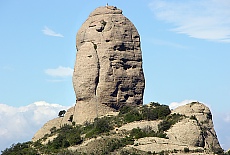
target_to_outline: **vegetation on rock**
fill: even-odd
[[[20,151],[24,154],[23,152],[29,152],[29,154],[50,154],[64,152],[68,152],[67,148],[71,146],[79,145],[85,140],[97,137],[101,135],[110,134],[109,132],[115,128],[113,127],[118,127],[131,122],[143,120],[150,120],[165,119],[171,112],[168,106],[153,102],[149,106],[145,105],[140,107],[134,106],[126,106],[122,107],[120,111],[118,116],[97,118],[91,123],[87,122],[83,125],[65,125],[58,129],[54,127],[50,129],[50,134],[45,136],[41,139],[33,143],[32,142],[20,143],[12,145],[8,150],[8,148],[1,152],[3,155],[10,154],[15,154],[12,152],[18,153],[20,147]],[[165,130],[159,131],[161,132],[156,132],[149,127],[147,127],[143,129],[138,128],[134,128],[129,133],[128,131],[126,136],[119,139],[115,138],[116,139],[111,139],[106,142],[106,149],[104,149],[104,153],[113,152],[114,150],[127,145],[133,145],[134,139],[145,137],[157,137],[166,138]],[[54,138],[51,140],[48,138],[54,136]],[[48,140],[48,141],[45,145],[43,142]]]
[[[90,154],[107,154],[116,153],[124,155],[129,154],[167,154],[167,151],[162,151],[157,153],[153,152],[145,152],[138,150],[128,150],[124,149],[126,145],[131,145],[135,146],[139,144],[137,143],[134,144],[134,141],[141,138],[148,137],[168,138],[165,132],[166,131],[171,128],[171,126],[175,124],[187,116],[183,115],[174,113],[172,115],[168,106],[153,102],[149,105],[137,106],[123,106],[119,112],[118,116],[110,116],[98,118],[95,119],[94,122],[86,122],[82,125],[75,125],[75,122],[71,125],[65,125],[58,129],[54,127],[50,129],[50,134],[45,135],[43,138],[35,142],[29,142],[14,144],[9,148],[2,151],[2,155],[14,155],[18,154],[27,155],[54,154],[63,155],[67,154],[71,155]],[[154,131],[151,126],[146,126],[143,128],[135,127],[129,131],[116,132],[114,129],[135,121],[140,121],[145,120],[149,121],[154,120],[159,120],[160,122],[158,125],[158,130]],[[97,136],[99,138],[94,147],[90,149],[92,150],[87,152],[77,149],[83,142],[92,139],[96,140]],[[186,147],[184,150],[179,150],[186,153],[195,151]],[[72,150],[68,150],[71,146],[76,148]],[[222,150],[215,153],[223,154]],[[191,116],[191,118],[196,120],[196,116]],[[174,153],[179,151],[178,149]],[[226,155],[230,153],[228,152]]]

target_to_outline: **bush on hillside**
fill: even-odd
[[[107,117],[102,117],[104,118],[96,118],[93,123],[89,123],[84,127],[83,132],[86,133],[86,137],[85,135],[86,138],[90,138],[100,134],[103,133],[108,132],[113,129],[113,127],[111,123],[111,119]]]
[[[146,128],[142,129],[141,130],[138,126],[138,128],[133,128],[130,133],[130,136],[136,139],[142,138],[145,137],[156,137],[163,138],[167,138],[167,135],[165,133],[161,132],[155,132],[155,131],[151,129],[151,127],[146,130]]]
[[[6,150],[1,151],[2,155],[38,155],[38,152],[34,149],[30,147],[32,143],[30,142],[26,142],[24,143],[20,143],[14,144],[9,148],[4,149]]]
[[[74,127],[70,125],[65,125],[56,132],[58,132],[58,136],[51,142],[48,143],[50,144],[48,144],[51,149],[55,149],[66,148],[70,146],[76,145],[81,143],[82,142],[81,133],[80,127]]]
[[[166,131],[173,125],[180,121],[184,116],[185,115],[177,114],[173,113],[175,114],[169,115],[163,120],[163,121],[158,124],[158,130],[161,131]]]
[[[124,119],[125,123],[130,123],[131,122],[138,121],[142,120],[142,117],[140,113],[137,109],[134,109],[132,110],[128,113],[124,115]]]
[[[120,111],[118,116],[124,118],[124,123],[128,123],[136,121],[145,120],[152,120],[163,119],[171,113],[171,111],[167,105],[161,105],[158,103],[151,102],[150,106],[145,105],[142,107],[127,106],[123,106]]]

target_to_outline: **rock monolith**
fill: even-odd
[[[112,6],[106,6],[104,7],[99,7],[90,14],[88,18],[83,24],[77,34],[76,39],[76,45],[77,51],[73,77],[73,84],[76,95],[77,104],[76,102],[74,121],[82,123],[84,121],[92,119],[96,117],[104,115],[110,111],[116,110],[125,105],[139,105],[143,104],[143,94],[145,85],[145,81],[142,66],[142,54],[140,44],[140,37],[137,30],[131,21],[122,14],[122,10]]]
[[[56,118],[47,122],[34,136],[32,140],[35,141],[50,133],[50,129],[54,127],[57,129],[66,124],[73,124],[71,123],[81,124],[93,121],[95,118],[107,115],[114,115],[118,109],[124,105],[132,105],[134,106],[143,104],[143,97],[145,82],[142,65],[142,54],[140,44],[140,36],[137,30],[131,21],[123,15],[121,10],[113,6],[106,6],[97,8],[90,14],[88,18],[83,24],[79,30],[76,37],[76,49],[77,47],[76,62],[74,67],[73,80],[73,85],[76,95],[76,105],[67,110],[64,117]]]

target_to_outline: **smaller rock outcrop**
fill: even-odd
[[[192,103],[182,106],[179,107],[174,110],[173,109],[173,113],[178,113],[186,116],[189,117],[181,122],[180,122],[175,125],[168,131],[168,135],[172,137],[170,138],[175,140],[174,141],[182,142],[186,142],[187,144],[195,146],[202,147],[207,150],[209,150],[216,151],[221,149],[216,133],[214,129],[211,112],[209,108],[203,104],[198,102],[192,102]]]
[[[38,130],[33,137],[32,140],[34,142],[42,138],[47,134],[50,134],[51,133],[51,129],[54,128],[58,129],[62,126],[66,124],[70,124],[71,126],[72,122],[68,120],[70,119],[71,115],[73,115],[74,111],[74,107],[71,107],[71,108],[67,110],[67,111],[63,117],[58,117],[49,121],[43,125],[43,127]]]
[[[216,134],[214,129],[211,112],[208,107],[201,103],[197,102],[192,103],[188,104],[179,107],[173,110],[171,114],[179,114],[184,116],[182,120],[181,120],[175,124],[169,129],[166,132],[168,139],[164,139],[156,137],[148,137],[139,139],[135,142],[136,146],[131,146],[137,149],[148,152],[149,151],[154,152],[159,152],[163,150],[166,151],[172,152],[175,150],[182,150],[185,148],[187,148],[194,151],[198,151],[202,152],[206,154],[211,154],[214,152],[221,152],[222,150],[220,145]]]

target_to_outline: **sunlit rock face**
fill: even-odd
[[[77,54],[73,77],[73,84],[76,95],[77,104],[76,102],[75,112],[82,114],[73,118],[77,122],[82,122],[85,118],[89,119],[103,115],[115,109],[119,109],[123,105],[139,105],[143,104],[143,95],[145,84],[144,76],[142,66],[142,54],[140,44],[140,37],[137,30],[131,21],[122,14],[122,10],[112,6],[106,6],[104,7],[100,7],[94,10],[83,24],[77,34],[76,41]]]
[[[197,102],[192,102],[192,103],[181,106],[172,111],[174,112],[172,113],[178,113],[186,116],[189,118],[187,118],[173,126],[168,132],[169,137],[175,141],[180,142],[181,142],[194,146],[203,147],[204,149],[212,151],[221,150],[221,147],[218,140],[214,127],[212,119],[212,115],[210,110],[208,107],[201,103]]]

